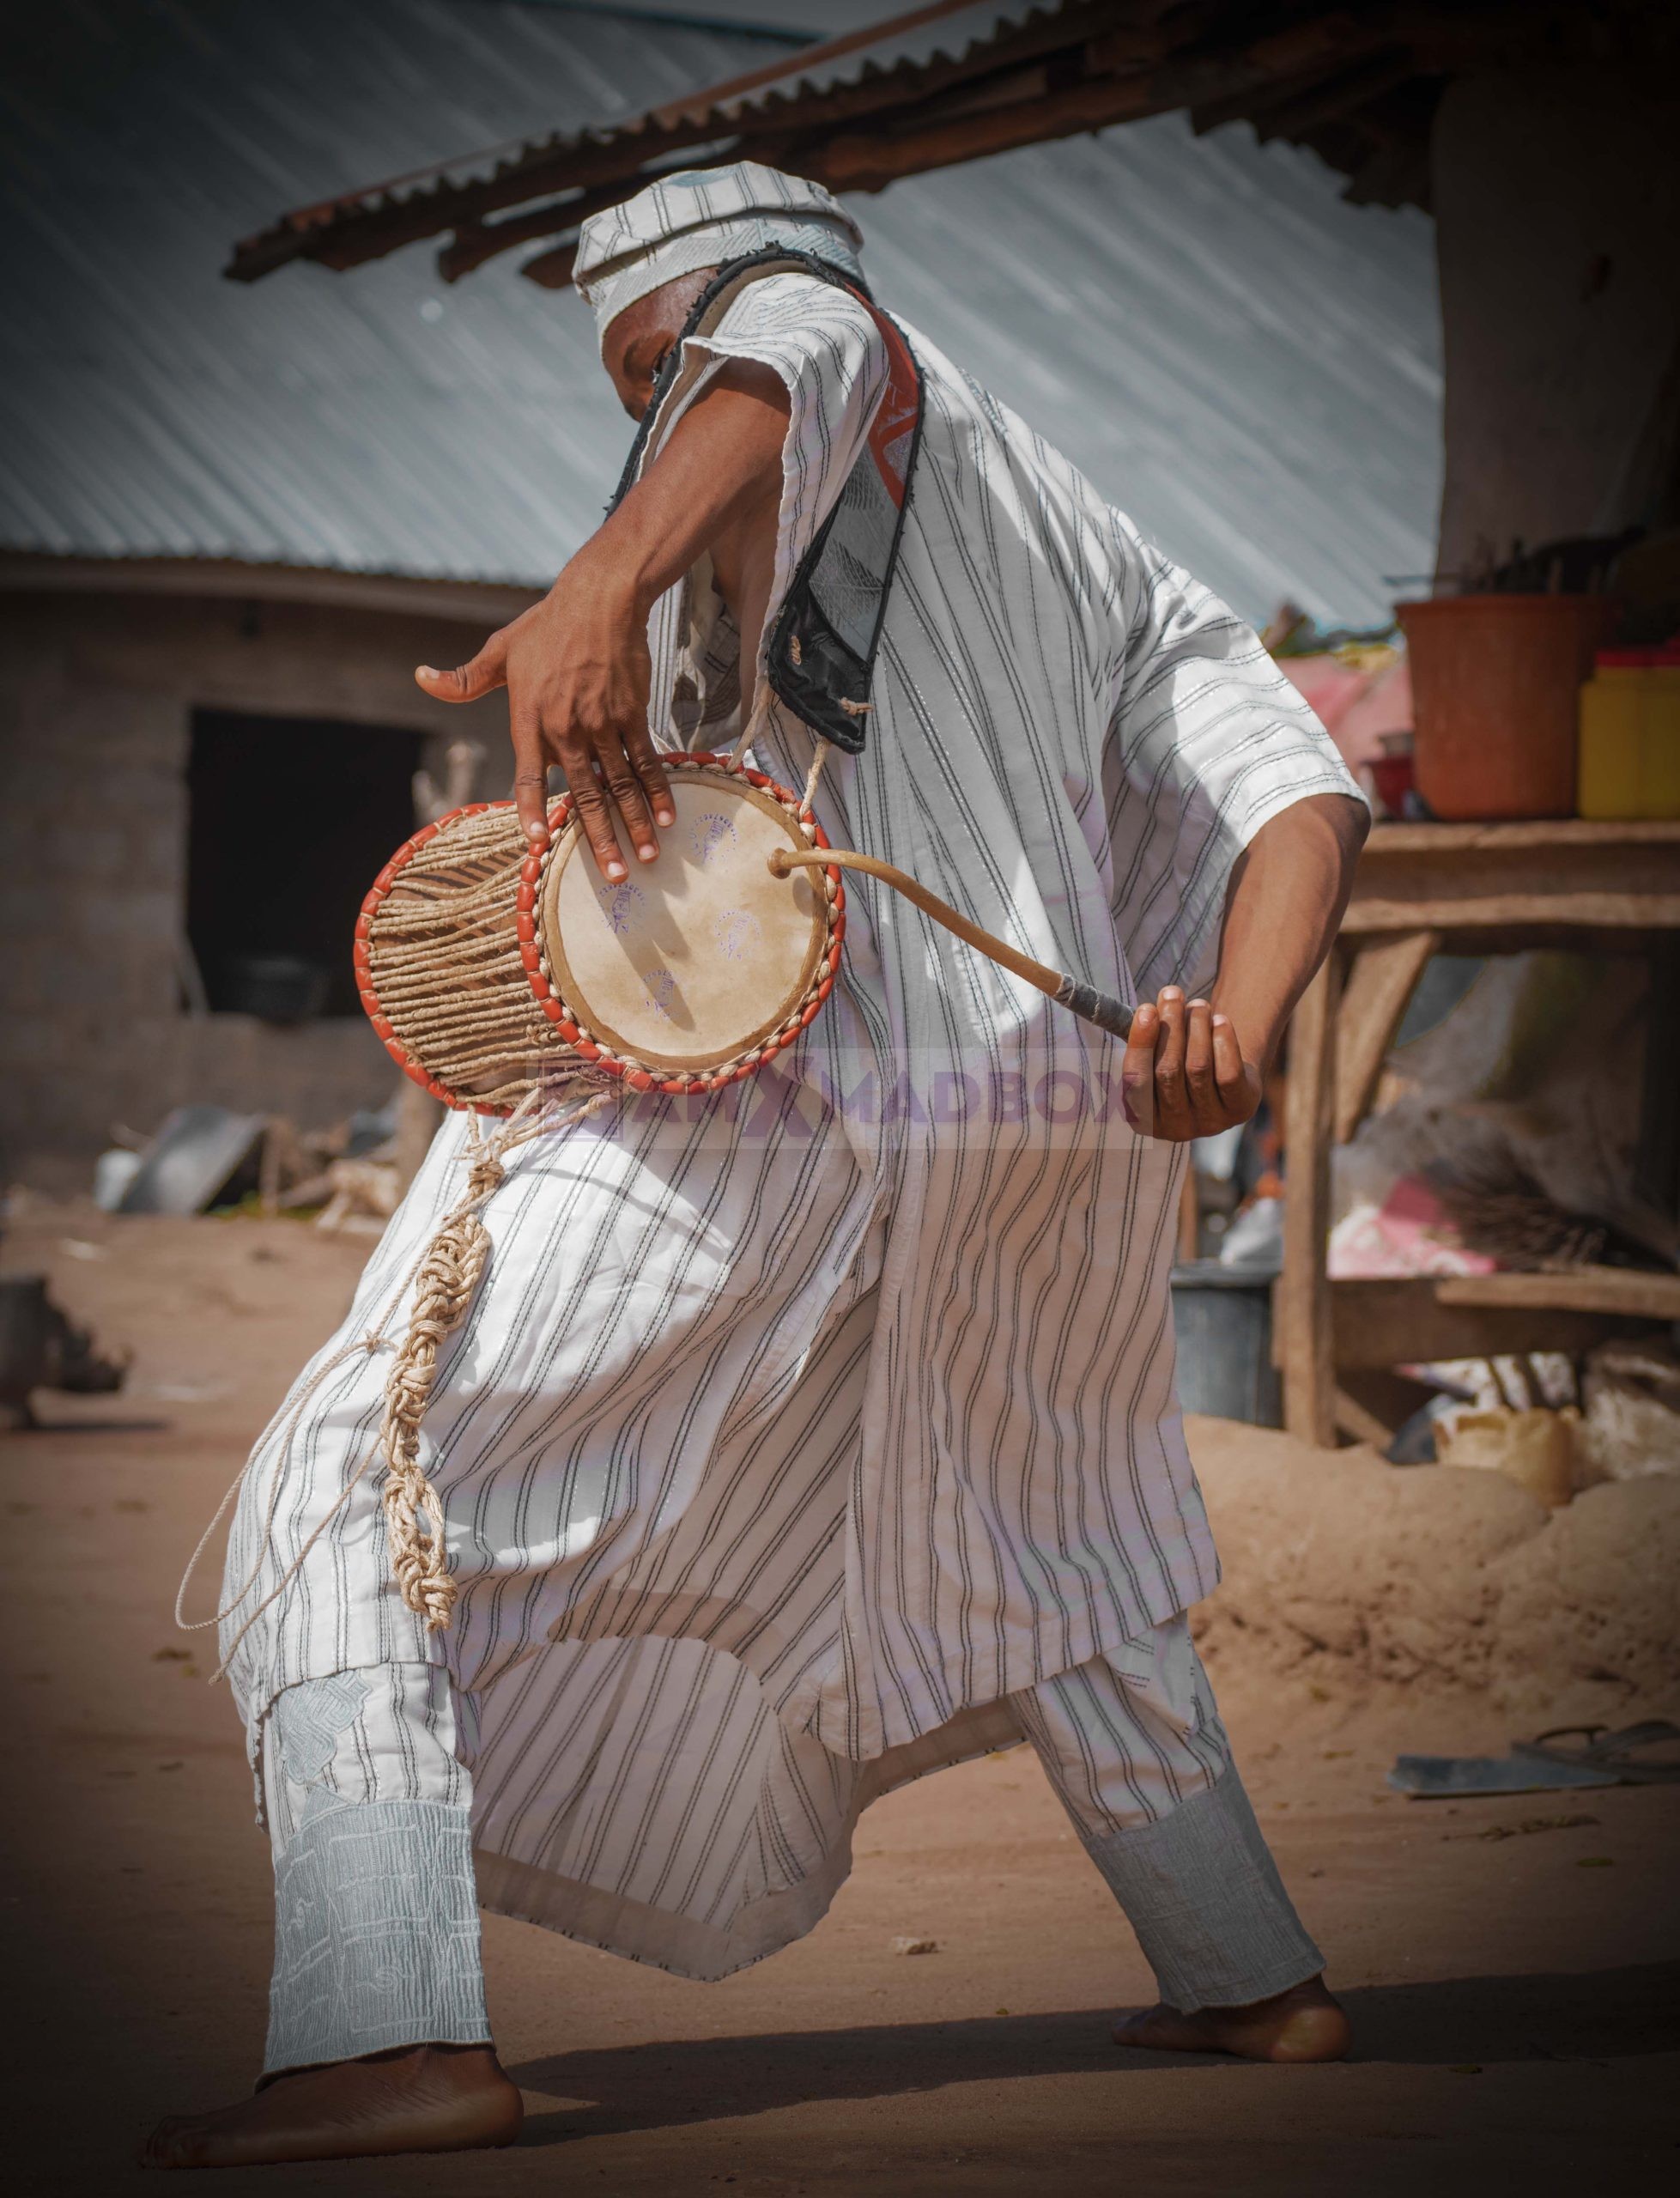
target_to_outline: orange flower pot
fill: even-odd
[[[1449,821],[1566,817],[1575,813],[1578,690],[1592,672],[1594,653],[1609,635],[1612,607],[1604,596],[1491,594],[1435,598],[1396,606],[1408,642],[1415,716],[1414,774],[1416,789],[1434,816]]]

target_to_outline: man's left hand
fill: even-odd
[[[1127,1120],[1138,1132],[1166,1140],[1183,1141],[1215,1134],[1248,1120],[1258,1108],[1263,1087],[1260,1064],[1246,1057],[1230,1018],[1201,998],[1186,1001],[1180,987],[1161,989],[1155,1004],[1142,1003],[1135,1011],[1122,1066],[1123,1102]]]

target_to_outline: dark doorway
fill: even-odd
[[[189,767],[188,934],[209,1009],[292,1021],[360,1011],[351,968],[351,940],[361,902],[377,872],[414,828],[412,780],[421,753],[419,734],[365,724],[203,711],[194,713]]]

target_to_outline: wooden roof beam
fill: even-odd
[[[1279,137],[1297,141],[1308,131],[1329,120],[1351,113],[1416,76],[1419,64],[1408,49],[1397,49],[1379,53],[1353,67],[1317,71],[1275,88],[1271,92],[1201,105],[1191,110],[1192,126],[1198,135],[1236,119],[1248,120],[1262,143]]]
[[[876,191],[901,178],[1030,143],[1084,132],[1227,97],[1247,96],[1308,65],[1315,54],[1338,54],[1344,60],[1368,51],[1389,33],[1387,9],[1363,17],[1338,9],[1244,48],[1184,54],[1155,69],[1097,74],[1107,41],[1094,39],[1085,49],[1091,76],[1056,93],[978,114],[896,134],[849,132],[824,135],[798,154],[796,167],[835,190]]]
[[[300,256],[343,270],[449,230],[466,230],[490,216],[552,193],[625,180],[664,155],[730,135],[785,137],[792,128],[834,122],[925,101],[949,86],[1076,45],[1113,14],[1113,0],[1086,1],[1005,33],[961,59],[866,74],[856,83],[720,115],[718,106],[784,75],[794,77],[826,56],[869,44],[887,25],[804,52],[796,61],[761,70],[658,109],[601,138],[578,133],[512,150],[485,177],[458,184],[431,170],[401,197],[402,179],[369,203],[367,194],[353,194],[288,214],[273,228],[239,244],[225,272],[234,279],[252,281]],[[1114,33],[1140,52],[1165,49],[1165,42],[1145,28]],[[967,0],[944,0],[915,15],[924,21],[952,12]]]
[[[544,288],[559,291],[571,284],[578,248],[577,242],[573,242],[538,255],[523,264],[519,270],[521,276]]]
[[[452,282],[519,245],[562,234],[626,195],[626,180],[622,179],[560,198],[495,222],[464,223],[439,256],[440,273]],[[1083,59],[1083,46],[1039,61],[975,73],[918,102],[916,120],[945,122],[1041,100],[1050,93],[1057,70]],[[798,138],[788,127],[799,111],[797,105],[764,115],[742,116],[743,128],[719,156],[719,161],[749,157],[816,175],[793,149],[811,143],[812,132]],[[561,287],[569,278],[573,253],[548,253],[525,264],[519,271],[544,287]],[[1161,51],[1161,40],[1140,33],[1136,45],[1139,52]],[[807,102],[827,123],[834,104],[826,94],[821,103]],[[778,126],[771,137],[745,125],[773,122]],[[636,186],[654,178],[644,173],[635,177]],[[896,96],[883,107],[889,112],[898,104]],[[867,112],[883,112],[879,101]],[[1089,9],[1070,11],[1083,18]]]
[[[609,148],[579,149],[575,156],[552,155],[541,165],[519,161],[472,186],[432,186],[405,198],[349,205],[343,200],[288,215],[275,228],[240,242],[224,273],[234,280],[252,281],[300,257],[342,270],[500,210],[527,202],[546,189],[579,186],[633,176],[646,161],[688,143],[707,141],[697,131],[687,139],[667,133],[626,136]],[[558,173],[564,156],[572,173]]]

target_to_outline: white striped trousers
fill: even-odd
[[[463,1741],[476,1718],[462,1715],[443,1667],[405,1662],[346,1672],[291,1686],[276,1700],[263,1749],[263,1786],[276,1877],[276,1953],[266,2067],[269,2074],[421,2043],[488,2042],[471,1848],[472,1780]],[[1009,1697],[1008,1706],[1086,1847],[1131,1921],[1167,2002],[1180,2008],[1252,2003],[1318,1972],[1323,1961],[1289,1904],[1244,1796],[1204,1669],[1181,1615],[1114,1652]]]

